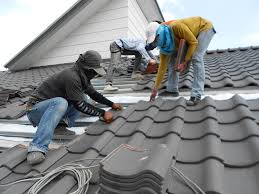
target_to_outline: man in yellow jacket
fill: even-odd
[[[191,98],[187,101],[187,105],[196,105],[200,100],[204,92],[205,75],[205,71],[204,66],[203,57],[207,49],[212,38],[216,32],[211,22],[201,17],[190,17],[190,18],[175,20],[166,24],[162,24],[158,25],[156,30],[150,30],[156,33],[148,33],[147,41],[152,47],[157,46],[160,51],[160,62],[159,69],[157,74],[155,83],[150,99],[152,101],[154,100],[157,94],[157,90],[159,89],[165,73],[168,66],[168,72],[167,93],[173,96],[179,96],[178,84],[179,78],[179,72],[177,72],[172,68],[175,62],[175,58],[179,44],[180,39],[185,39],[188,45],[188,49],[182,66],[186,66],[191,61],[193,66],[194,72],[194,79],[192,85]]]

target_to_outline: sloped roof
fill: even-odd
[[[237,48],[223,50],[207,51],[207,53],[204,57],[206,74],[205,88],[205,92],[211,90],[215,91],[230,90],[228,89],[236,90],[247,89],[256,91],[258,90],[259,80],[259,47],[253,47]],[[15,72],[0,72],[0,119],[16,119],[20,117],[25,113],[23,104],[28,100],[28,96],[33,90],[36,87],[44,80],[50,76],[72,66],[72,64],[65,64],[61,65],[36,68]],[[155,79],[155,75],[146,75],[144,80],[138,82],[130,78],[130,73],[114,78],[114,85],[120,88],[120,94],[124,92],[126,93],[137,92],[148,92],[153,86]],[[181,92],[187,88],[191,88],[191,84],[193,79],[193,69],[192,66],[187,74],[180,76],[179,87]],[[102,92],[105,84],[105,78],[100,78],[93,80],[93,84],[96,89]],[[132,72],[132,61],[125,58],[122,62],[128,71]],[[109,61],[105,61],[102,65],[105,67],[109,66]],[[166,79],[165,79],[161,88],[165,88]]]
[[[141,101],[121,112],[117,112],[114,122],[108,125],[99,121],[90,126],[85,133],[64,147],[48,152],[46,160],[41,164],[31,167],[26,161],[26,148],[18,146],[0,154],[0,184],[6,183],[54,169],[62,164],[82,158],[102,158],[106,156],[121,144],[128,144],[139,149],[153,150],[159,143],[165,145],[171,153],[171,157],[161,154],[161,158],[170,159],[170,166],[152,162],[142,168],[157,169],[167,172],[163,178],[162,193],[193,193],[170,169],[171,165],[176,167],[208,193],[251,194],[259,193],[258,183],[259,141],[259,100],[246,100],[237,95],[230,99],[221,101],[215,100],[209,97],[204,98],[201,103],[193,107],[186,107],[184,97],[176,100],[164,100],[159,98],[153,103]],[[77,185],[75,179],[69,174],[60,176],[45,188],[43,193],[52,193],[61,194],[71,192]],[[0,186],[0,192],[6,194],[23,194],[32,186],[34,182],[25,182],[4,188]],[[93,169],[94,176],[88,193],[94,193],[99,190],[98,181],[98,168]],[[113,160],[117,165],[118,173],[122,172],[123,166],[122,158],[114,156]],[[88,160],[82,163],[87,166],[93,163]],[[137,168],[136,172],[141,173],[141,169]],[[133,156],[129,154],[128,159]]]
[[[244,47],[242,48],[222,49],[207,51],[207,53],[204,57],[205,69],[205,89],[214,89],[212,90],[229,88],[238,89],[247,88],[247,86],[255,86],[255,89],[258,89],[259,81],[259,47]],[[146,89],[152,89],[155,81],[155,76],[150,76],[145,79],[138,82],[133,88],[134,90],[139,91]],[[192,83],[193,79],[193,68],[191,65],[190,71],[184,75],[180,77],[179,84],[179,88],[191,88]],[[165,78],[161,87],[161,88],[165,88],[165,85],[167,78]]]

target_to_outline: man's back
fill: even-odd
[[[53,75],[43,82],[35,91],[33,95],[34,96],[42,100],[48,99],[56,97],[62,97],[66,99],[70,99],[69,98],[67,95],[67,91],[66,91],[70,84],[68,83],[74,82],[72,83],[77,83],[80,85],[81,85],[81,81],[79,76],[77,72],[72,68],[69,68],[64,70],[59,73]]]

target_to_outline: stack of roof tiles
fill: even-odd
[[[163,182],[170,167],[171,163],[171,159],[173,155],[172,151],[164,144],[160,144],[152,150],[143,150],[129,146],[125,145],[120,146],[116,152],[114,153],[106,160],[101,163],[100,176],[100,187],[102,192],[106,194],[119,193],[137,194],[138,193],[149,193],[158,194],[162,193],[162,188]],[[167,156],[166,158],[163,156]]]

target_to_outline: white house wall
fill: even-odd
[[[148,23],[147,19],[146,18],[140,8],[136,0],[129,0],[129,29],[128,36],[133,36],[146,39],[145,38],[145,30]]]
[[[103,58],[110,58],[109,45],[111,41],[118,37],[127,37],[129,30],[128,24],[129,20],[129,13],[129,5],[131,10],[133,5],[129,2],[130,0],[112,0],[102,8],[98,10],[98,12],[88,19],[72,32],[63,40],[56,44],[57,45],[46,54],[36,63],[32,66],[44,66],[51,65],[74,62],[77,58],[79,54],[87,50],[91,49],[100,52]],[[131,15],[132,21],[133,19]]]

